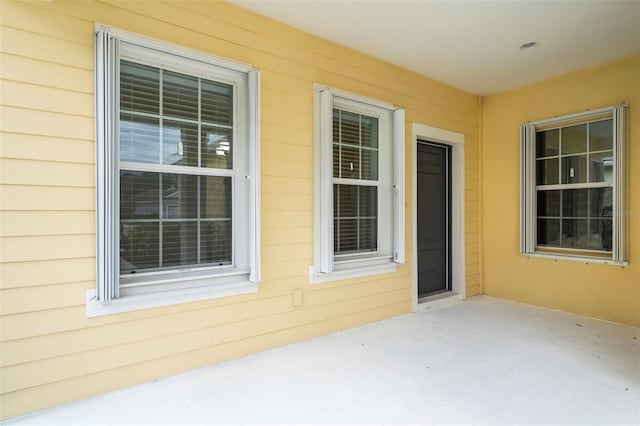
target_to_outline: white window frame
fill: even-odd
[[[535,257],[570,260],[582,262],[618,265],[626,266],[628,261],[627,177],[628,163],[627,145],[628,135],[628,103],[527,123],[521,127],[521,184],[520,228],[521,238],[520,253],[528,257]],[[611,255],[605,257],[601,251],[593,250],[554,248],[538,248],[536,244],[536,229],[537,207],[535,171],[535,153],[536,133],[539,129],[544,130],[595,121],[599,119],[613,119],[613,154],[614,158],[612,195],[612,246]]]
[[[387,103],[315,83],[314,88],[314,264],[309,267],[309,279],[312,284],[369,275],[392,272],[396,270],[396,265],[405,262],[404,241],[404,110]],[[378,118],[379,125],[378,238],[378,248],[376,252],[336,257],[334,253],[333,228],[333,184],[337,182],[333,175],[333,138],[332,125],[334,108],[340,109]]]
[[[260,76],[258,71],[245,64],[96,23],[96,155],[97,283],[96,290],[90,290],[87,295],[87,316],[93,316],[219,297],[256,292],[260,280],[259,151],[259,98]],[[121,58],[228,84],[234,86],[234,166],[227,174],[232,177],[233,251],[231,265],[218,267],[196,267],[121,276],[119,270],[119,176],[121,164],[119,158],[119,67]],[[206,170],[194,168],[193,173],[207,175]],[[147,171],[158,171],[151,163]]]

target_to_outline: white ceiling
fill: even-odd
[[[591,66],[605,63],[640,53],[640,0],[622,1],[605,0],[597,1],[440,1],[418,0],[230,0],[235,4],[305,31],[398,65],[472,93],[480,95],[492,94]],[[519,45],[535,40],[540,44],[531,50],[520,50]]]

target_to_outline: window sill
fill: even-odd
[[[386,261],[380,264],[357,267],[335,271],[330,273],[321,273],[316,271],[316,267],[312,265],[309,268],[309,284],[318,284],[322,283],[348,279],[381,274],[396,272],[396,263],[388,261]]]
[[[568,255],[564,255],[553,253],[546,253],[536,252],[534,253],[524,253],[523,255],[528,258],[537,258],[555,260],[555,261],[562,260],[584,263],[589,264],[600,264],[607,265],[624,267],[628,266],[628,261],[621,262],[615,261],[611,259],[605,258],[601,258],[584,256]]]
[[[97,300],[95,290],[88,290],[86,294],[86,317],[93,317],[167,306],[184,303],[253,293],[257,293],[258,289],[258,283],[248,282],[241,282],[231,284],[202,287],[150,293],[126,297],[103,303]]]

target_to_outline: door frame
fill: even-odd
[[[464,211],[464,134],[413,122],[412,127],[412,226],[413,289],[412,294],[414,312],[418,309],[417,255],[417,150],[418,140],[423,140],[451,146],[451,220],[450,224],[451,230],[451,290],[448,294],[461,299],[465,299],[465,234]]]

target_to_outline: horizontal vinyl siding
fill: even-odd
[[[31,83],[25,83],[13,81],[2,80],[0,83],[0,91],[2,95],[4,105],[25,109],[44,110],[65,114],[93,117],[93,104],[94,100],[92,94],[88,93],[70,91],[67,89],[61,89],[35,85]]]
[[[313,257],[313,82],[319,82],[405,107],[408,130],[412,121],[465,133],[467,295],[477,294],[480,288],[479,223],[478,98],[450,87],[222,2],[145,2],[0,2],[0,94],[0,316],[1,413],[4,418],[320,335],[409,312],[412,307],[412,264],[400,265],[396,273],[310,286],[307,273]],[[261,70],[261,184],[262,280],[259,293],[92,318],[85,316],[85,291],[95,287],[95,202],[93,30],[95,21],[251,64]],[[410,136],[406,137],[406,193],[411,194]],[[294,309],[291,302],[291,291],[303,290],[303,306]],[[411,199],[407,198],[407,236],[411,235]],[[407,254],[413,250],[407,237]]]
[[[3,185],[0,190],[0,194],[6,201],[3,206],[5,210],[1,214],[13,214],[16,220],[14,225],[10,225],[3,220],[0,224],[1,234],[11,235],[15,232],[20,233],[28,232],[32,234],[38,234],[37,229],[44,228],[44,233],[61,225],[60,221],[54,221],[55,217],[60,217],[60,212],[78,212],[82,211],[95,212],[94,204],[91,199],[94,192],[92,188],[33,185],[19,184],[21,185]],[[26,223],[18,219],[26,219],[30,214],[33,218],[34,211],[42,211],[41,220],[30,221]],[[86,215],[81,218],[76,215],[78,219],[94,220],[90,215]],[[27,228],[23,231],[19,231],[22,227]]]
[[[238,340],[227,343],[136,364],[131,364],[124,367],[101,371],[100,373],[83,375],[70,379],[29,388],[22,391],[8,393],[3,396],[4,407],[34,407],[34,401],[46,401],[46,405],[53,405],[68,402],[70,394],[75,398],[81,398],[156,379],[160,371],[164,375],[171,375],[194,369],[212,363],[224,361],[297,341],[300,335],[311,337],[323,335],[329,330],[336,330],[353,327],[404,313],[406,309],[406,302],[349,314],[342,316],[334,316],[322,321],[281,330],[264,335],[258,335],[248,339]]]
[[[1,146],[0,147],[0,156],[5,159],[13,159],[51,161],[66,163],[95,164],[95,146],[93,140],[83,140],[46,136],[38,136],[31,134],[10,133],[4,132]]]
[[[22,56],[13,55],[5,53],[0,53],[0,60],[2,64],[2,74],[4,79],[37,85],[47,87],[51,89],[62,89],[67,90],[72,93],[83,93],[93,95],[94,81],[93,69],[79,68],[66,64],[47,62],[40,58],[33,58]]]
[[[50,259],[42,261],[16,262],[0,264],[0,288],[7,288],[28,287],[49,284],[59,284],[67,282],[73,282],[89,280],[95,280],[95,257],[82,257],[71,259]]]

